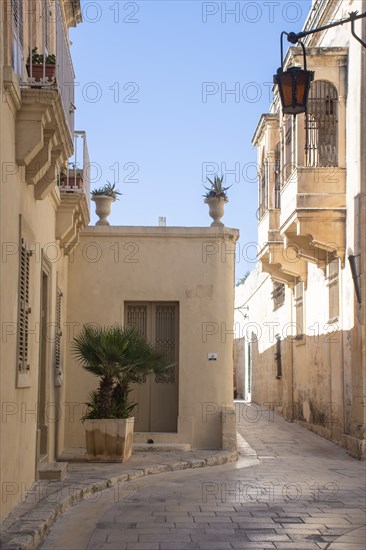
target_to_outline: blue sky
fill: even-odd
[[[166,216],[168,226],[209,226],[208,206],[203,203],[203,181],[207,175],[216,173],[226,175],[226,185],[232,185],[223,221],[226,226],[239,228],[240,232],[236,270],[236,279],[254,267],[255,249],[245,244],[257,241],[257,205],[256,152],[250,142],[261,113],[268,112],[271,97],[272,77],[280,63],[279,35],[282,30],[300,30],[310,7],[310,0],[290,1],[202,2],[198,0],[148,0],[132,2],[119,0],[82,0],[84,22],[71,32],[72,52],[76,76],[76,129],[86,130],[91,162],[95,164],[91,174],[95,181],[92,187],[102,186],[108,180],[116,183],[123,195],[114,205],[110,220],[113,225],[158,225],[158,216]]]

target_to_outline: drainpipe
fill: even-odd
[[[361,48],[361,90],[360,121],[361,125],[360,140],[360,190],[361,194],[360,199],[360,214],[359,218],[360,226],[359,230],[360,234],[360,251],[361,255],[359,264],[360,266],[360,281],[364,299],[362,301],[360,315],[361,343],[361,378],[363,385],[363,393],[366,394],[366,309],[365,302],[366,280],[366,235],[364,229],[366,226],[366,164],[365,156],[366,146],[366,107],[364,99],[366,91],[365,74],[366,76],[366,55],[365,48]],[[361,28],[361,36],[365,41],[366,35],[366,21],[362,19]],[[366,425],[366,407],[364,407],[363,420],[364,427]],[[366,9],[366,0],[363,0],[361,8]]]

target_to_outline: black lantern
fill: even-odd
[[[281,33],[281,66],[274,77],[274,83],[277,84],[280,96],[283,114],[288,114],[295,115],[306,112],[307,102],[311,83],[314,77],[314,71],[307,71],[305,46],[299,41],[303,49],[304,59],[304,70],[296,66],[291,67],[285,71],[283,69],[283,47],[282,43],[283,35],[288,33]]]

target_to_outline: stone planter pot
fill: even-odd
[[[219,197],[207,198],[203,201],[209,205],[209,214],[213,221],[210,226],[224,226],[224,224],[220,221],[224,214],[224,208],[225,204],[229,200],[222,197],[218,198]]]
[[[84,424],[86,432],[86,438],[87,460],[93,462],[122,462],[126,461],[131,457],[132,451],[134,424],[134,417],[126,419],[107,419],[85,420]]]
[[[101,225],[110,226],[109,222],[107,219],[111,212],[111,205],[113,201],[114,203],[115,198],[105,195],[97,195],[92,198],[96,205],[96,213],[99,219],[95,225]]]

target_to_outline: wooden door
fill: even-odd
[[[139,385],[134,385],[133,390],[130,395],[130,401],[139,404],[135,410],[135,432],[177,432],[178,404],[178,377],[179,373],[178,362],[178,304],[174,303],[127,303],[125,315],[127,325],[137,327],[150,341],[167,354],[171,361],[176,363],[175,367],[171,368],[165,377],[152,374],[147,376],[145,382]]]

